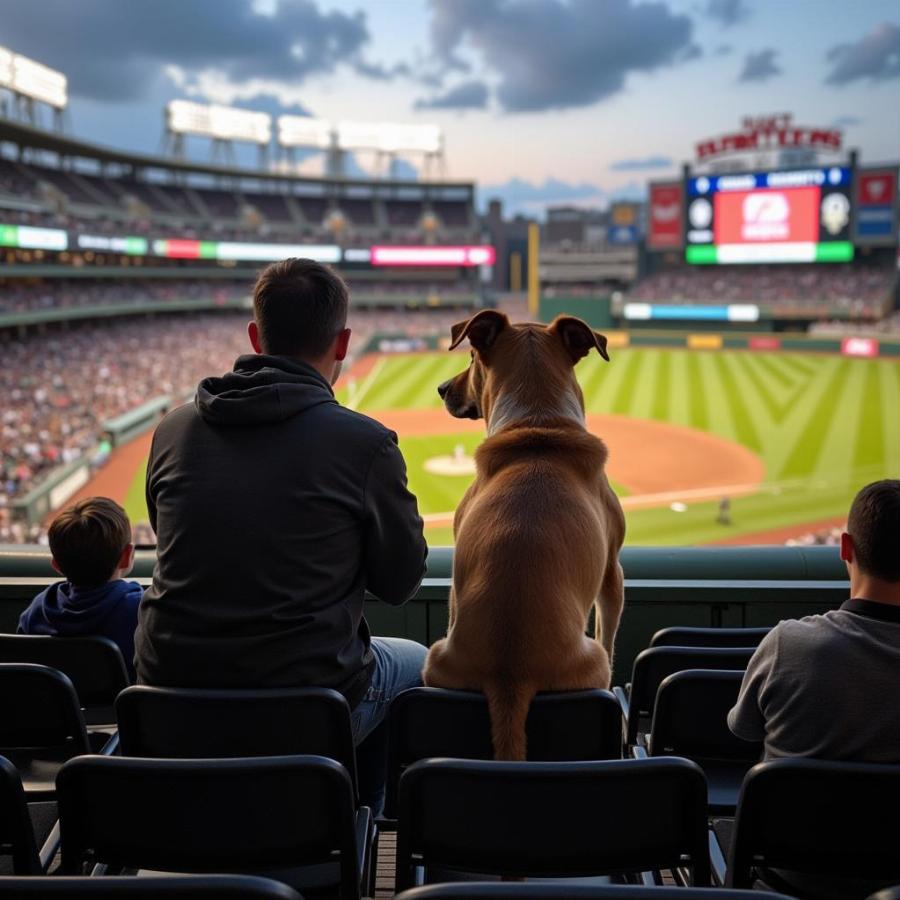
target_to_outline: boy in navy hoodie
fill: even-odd
[[[54,569],[68,579],[53,584],[38,595],[21,615],[17,630],[20,634],[61,636],[65,637],[97,635],[111,638],[120,648],[132,681],[134,681],[134,636],[142,590],[138,583],[121,579],[132,569],[134,554],[130,522],[123,508],[109,498],[95,497],[79,501],[63,510],[52,522],[48,534]]]

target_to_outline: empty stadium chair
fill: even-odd
[[[447,757],[471,759],[493,759],[488,709],[485,697],[479,693],[427,688],[413,688],[397,696],[390,707],[388,765],[385,818],[396,819],[397,789],[402,772],[415,761],[432,757]],[[532,704],[526,724],[528,759],[536,761],[597,760],[621,758],[620,708],[614,696],[606,690],[538,694]]]
[[[756,647],[771,629],[770,627],[724,628],[686,627],[678,626],[665,628],[655,632],[650,641],[649,647],[664,646],[713,647]]]
[[[116,740],[104,734],[89,735],[73,685],[69,678],[57,670],[38,665],[0,663],[0,752],[14,764],[20,773],[29,802],[53,800],[55,796],[55,777],[63,763],[74,756],[101,751],[111,752]]]
[[[430,759],[415,763],[401,776],[396,864],[396,886],[399,891],[413,886],[421,867],[424,881],[454,880],[447,873],[473,873],[498,876],[570,877],[691,867],[695,886],[709,885],[708,842],[706,824],[706,783],[701,769],[687,759],[659,759],[586,762],[512,762]]]
[[[96,878],[79,876],[61,877],[0,878],[0,896],[39,898],[53,897],[62,900],[70,898],[144,897],[168,900],[193,900],[197,898],[233,898],[237,900],[302,900],[300,895],[285,884],[269,879],[251,876],[233,876],[209,875],[205,876],[110,877]]]
[[[720,670],[685,670],[669,676],[662,681],[657,692],[650,731],[647,736],[647,751],[650,756],[678,756],[691,759],[699,764],[704,771],[708,784],[708,804],[711,814],[734,815],[740,789],[745,773],[762,758],[763,744],[741,740],[731,733],[726,720],[727,714],[736,702],[744,673],[740,671]]]
[[[35,875],[43,871],[37,848],[33,827],[20,777],[12,763],[0,755],[0,875],[14,874]]]
[[[625,740],[628,745],[636,744],[639,734],[647,730],[658,688],[664,679],[675,672],[691,669],[718,669],[745,670],[755,648],[749,648],[659,646],[645,649],[634,660],[631,682],[624,688],[618,687],[612,688],[621,705],[625,728]]]
[[[605,885],[565,884],[538,882],[513,884],[493,882],[469,882],[471,883],[428,885],[411,889],[396,896],[396,900],[569,900],[677,900],[759,900],[793,900],[787,896],[763,891],[749,891],[729,889],[671,887],[632,885]]]
[[[119,647],[111,639],[98,636],[64,637],[0,634],[0,663],[29,663],[43,665],[61,671],[72,681],[88,725],[107,725],[115,722],[114,702],[118,693],[129,685],[129,676]]]
[[[794,881],[815,879],[847,897],[863,897],[877,886],[900,882],[900,855],[895,824],[900,802],[900,766],[801,759],[779,759],[757,764],[744,780],[728,851],[726,886],[747,888],[761,875],[764,882],[792,894]],[[870,882],[860,893],[859,879]]]
[[[336,691],[322,688],[255,690],[214,690],[180,689],[134,686],[123,691],[116,702],[121,755],[154,758],[204,758],[281,756],[299,754],[317,755],[335,759],[347,769],[356,793],[356,765],[349,707],[345,698]]]
[[[883,889],[870,896],[867,900],[900,900],[900,886],[895,886]]]
[[[116,871],[145,869],[186,873],[249,873],[266,875],[299,888],[332,889],[344,900],[359,897],[367,885],[361,885],[362,873],[368,873],[372,835],[371,820],[362,821],[355,815],[353,786],[345,768],[335,761],[317,756],[291,756],[238,759],[168,760],[89,756],[68,761],[58,775],[58,797],[62,844],[61,874],[80,874],[85,862],[97,863]]]

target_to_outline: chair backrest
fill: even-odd
[[[870,896],[867,900],[900,900],[900,885],[880,890]]]
[[[30,752],[43,748],[65,749],[72,755],[91,752],[83,715],[72,683],[67,676],[57,670],[42,665],[3,663],[0,667],[0,752],[10,756],[21,750]]]
[[[116,702],[121,755],[154,758],[206,758],[314,755],[335,759],[346,768],[356,787],[356,765],[349,706],[341,693],[323,688],[255,690],[196,690],[134,686],[123,691]]]
[[[771,629],[770,627],[725,628],[676,626],[662,629],[653,634],[648,647],[667,646],[704,647],[756,647]]]
[[[794,900],[784,895],[761,891],[750,891],[730,889],[669,887],[634,885],[595,885],[543,882],[522,883],[480,882],[452,883],[451,882],[414,888],[397,895],[394,900],[570,900],[660,900]]]
[[[695,886],[710,884],[706,812],[707,784],[698,765],[680,758],[588,762],[512,762],[430,759],[415,763],[401,776],[396,864],[397,890],[411,887],[414,863],[493,875],[549,877],[583,876],[691,865]]]
[[[727,724],[727,714],[736,702],[744,675],[743,671],[699,669],[677,672],[665,678],[658,689],[653,713],[649,744],[650,756],[673,755],[696,759],[720,759],[757,761],[761,758],[763,743],[745,741],[733,735]]]
[[[835,762],[806,759],[779,759],[758,764],[746,775],[739,800],[727,871],[727,886],[744,887],[752,885],[754,865],[837,877],[864,878],[887,883],[900,882],[900,855],[897,844],[896,818],[900,803],[900,765]]]
[[[12,873],[24,875],[36,875],[42,872],[24,791],[19,774],[14,765],[4,757],[0,756],[0,856],[12,856]]]
[[[634,661],[629,699],[629,713],[626,735],[627,743],[633,743],[636,739],[640,718],[651,716],[658,688],[662,681],[671,674],[688,669],[718,669],[745,670],[755,648],[739,648],[677,647],[661,646],[646,649],[640,652]]]
[[[359,898],[360,876],[354,829],[355,799],[347,769],[333,760],[317,756],[291,756],[232,759],[172,760],[85,756],[67,762],[56,777],[61,834],[62,874],[76,874],[86,858],[117,866],[176,872],[255,872],[325,862],[339,854],[342,897]]]
[[[0,639],[0,663],[30,663],[44,665],[62,672],[72,681],[82,707],[112,707],[118,693],[130,683],[125,663],[118,645],[108,638],[99,636],[63,637],[1,634]]]
[[[395,698],[390,707],[388,765],[385,815],[390,819],[396,817],[397,790],[401,773],[420,758],[447,757],[469,759],[493,759],[489,715],[486,698],[480,693],[427,688],[414,688],[403,692]],[[621,758],[621,710],[614,696],[607,690],[587,690],[576,692],[541,693],[532,702],[526,725],[528,759],[536,761],[598,760]]]
[[[0,894],[12,897],[55,898],[75,898],[134,897],[162,898],[160,900],[193,900],[197,898],[233,898],[237,900],[303,900],[297,892],[285,884],[266,878],[243,875],[207,875],[203,876],[112,876],[100,878],[84,876],[50,876],[22,878],[0,878]]]

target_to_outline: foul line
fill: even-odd
[[[387,362],[387,358],[382,356],[374,365],[359,387],[352,398],[348,397],[347,408],[353,410],[357,410],[363,399],[372,387],[381,371]]]

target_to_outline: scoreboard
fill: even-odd
[[[737,174],[703,175],[686,178],[684,186],[684,241],[686,262],[694,264],[731,264],[845,262],[853,260],[853,168],[841,166]]]

